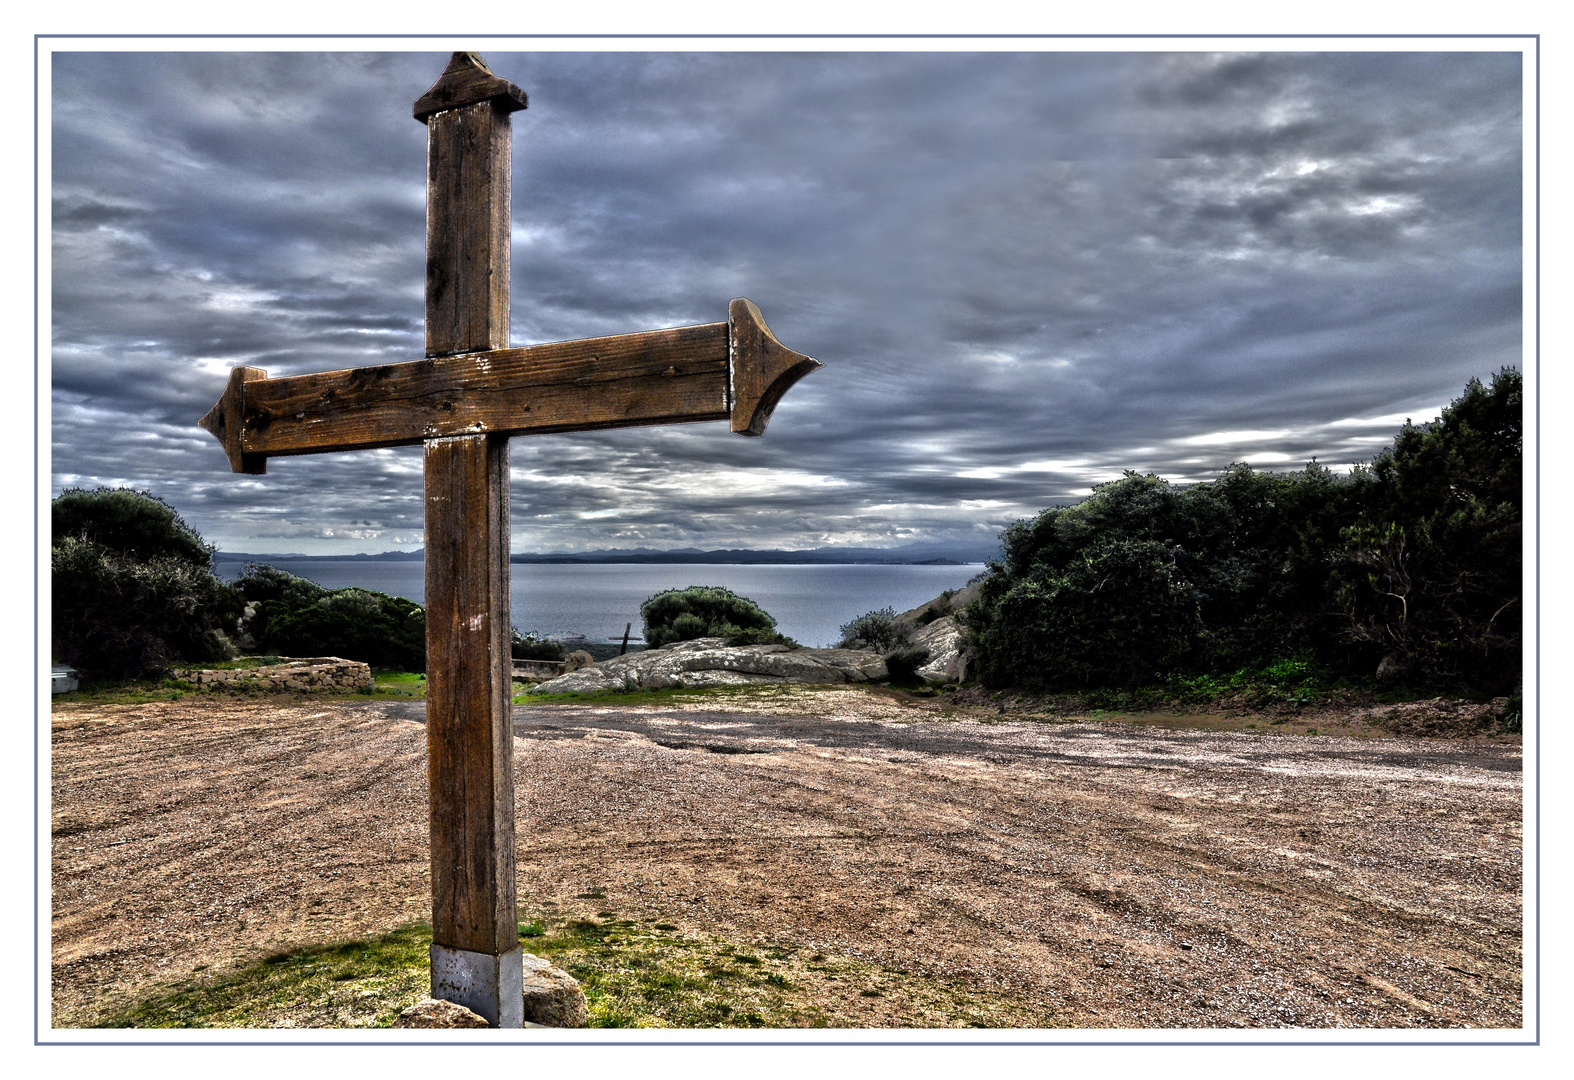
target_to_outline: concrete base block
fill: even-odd
[[[434,944],[431,948],[431,997],[460,1004],[486,1019],[493,1028],[521,1028],[523,1024],[523,980],[522,949],[518,947],[501,956],[450,948]]]

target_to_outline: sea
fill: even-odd
[[[592,642],[620,639],[629,623],[636,641],[641,633],[640,605],[657,592],[694,585],[721,586],[752,600],[778,620],[778,631],[809,647],[829,647],[838,642],[842,625],[869,611],[890,607],[899,613],[965,584],[985,569],[982,563],[938,565],[876,564],[780,564],[516,563],[511,565],[511,620],[520,631],[541,636],[578,634]],[[257,557],[253,559],[331,588],[356,587],[388,593],[424,603],[424,563],[417,561],[315,558],[301,559]],[[220,559],[215,562],[217,572],[230,582],[242,575],[243,564]]]

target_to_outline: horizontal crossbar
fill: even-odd
[[[748,300],[732,301],[729,321],[623,335],[429,358],[419,361],[269,379],[259,368],[234,368],[228,391],[201,423],[224,443],[235,471],[262,473],[266,458],[409,445],[456,435],[493,434],[511,436],[730,419],[735,433],[761,435],[774,405],[789,386],[820,364],[779,344]]]

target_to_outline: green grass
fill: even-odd
[[[177,679],[164,678],[113,682],[83,682],[79,690],[52,696],[53,703],[74,704],[136,704],[158,701],[177,701],[187,697],[217,694],[239,697],[289,698],[303,696],[303,691],[267,690],[242,682],[220,686],[203,686]],[[402,700],[425,697],[425,675],[420,673],[374,670],[372,688],[352,691],[316,692],[304,696],[383,700]],[[280,662],[279,656],[247,657],[232,661],[205,665],[204,669],[240,669],[263,666]]]
[[[424,673],[382,671],[373,671],[374,686],[372,696],[382,698],[424,698],[426,691],[426,681]]]
[[[275,954],[220,974],[199,973],[170,991],[108,1014],[92,1026],[106,1028],[381,1027],[389,1026],[401,1010],[426,995],[429,985],[430,927],[417,924],[371,938],[307,947]]]
[[[207,693],[197,689],[193,684],[167,679],[118,682],[99,682],[83,681],[78,690],[50,696],[52,704],[139,704],[157,701],[176,701],[196,693]]]
[[[1041,694],[1056,704],[1079,711],[1140,712],[1179,707],[1213,706],[1227,701],[1255,708],[1302,708],[1333,703],[1358,696],[1374,697],[1375,689],[1369,680],[1352,679],[1329,671],[1307,656],[1294,656],[1231,671],[1172,675],[1165,679],[1138,686],[1089,688],[1081,691]],[[1410,700],[1427,695],[1394,689],[1395,700]]]
[[[284,658],[276,655],[248,655],[225,661],[197,663],[181,662],[175,666],[186,668],[199,668],[203,670],[238,670],[280,664]]]
[[[1437,688],[1404,684],[1379,684],[1373,679],[1348,676],[1322,667],[1307,653],[1228,671],[1172,675],[1164,679],[1137,686],[1023,693],[1049,707],[1081,712],[1098,711],[1128,713],[1225,704],[1280,712],[1297,711],[1308,707],[1347,704],[1396,704],[1428,699],[1439,695]],[[1450,695],[1477,701],[1489,700],[1487,695],[1456,690]],[[1505,728],[1516,720],[1518,707],[1512,701],[1505,713]]]
[[[541,913],[519,927],[525,950],[550,960],[581,982],[593,1028],[727,1028],[899,1026],[934,1027],[1033,1027],[1054,1025],[1054,1018],[1024,1003],[850,957],[832,956],[788,944],[747,942],[681,933],[671,924],[623,918],[590,918]],[[428,992],[430,927],[414,924],[375,937],[292,949],[217,974],[200,970],[172,988],[103,1016],[92,1026],[115,1028],[385,1027]]]

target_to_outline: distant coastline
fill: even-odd
[[[954,566],[981,564],[996,558],[999,550],[992,544],[911,544],[896,548],[855,548],[825,547],[802,550],[770,549],[718,549],[706,551],[690,548],[673,550],[631,549],[604,549],[580,552],[512,553],[509,561],[518,564],[650,564],[817,565],[854,564]],[[222,551],[215,553],[214,560],[228,563],[279,560],[298,562],[340,561],[415,562],[424,561],[424,549],[412,551],[392,551],[374,554],[310,555],[295,553],[264,554]]]
[[[626,626],[639,620],[642,602],[662,591],[696,585],[720,586],[752,599],[778,620],[779,631],[808,646],[833,645],[841,638],[839,627],[863,613],[888,607],[902,612],[945,592],[962,588],[983,569],[982,564],[897,562],[700,563],[640,562],[627,558],[619,562],[572,561],[515,564],[510,575],[510,619],[523,631],[543,636],[576,633],[595,643],[621,638]],[[400,553],[400,558],[302,557],[228,552],[214,559],[214,572],[225,581],[239,580],[247,563],[262,563],[310,580],[327,589],[355,588],[425,602],[425,569],[419,552]]]

